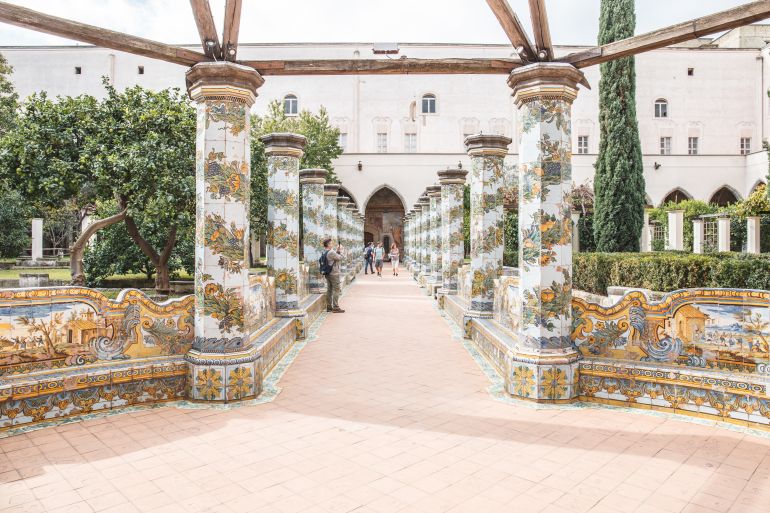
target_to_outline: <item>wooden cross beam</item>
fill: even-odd
[[[514,47],[522,49],[520,56],[525,59],[533,62],[538,60],[536,53],[519,19],[506,0],[485,0],[497,18],[500,24]]]
[[[539,60],[551,60],[554,56],[548,19],[545,3],[545,0],[529,0],[529,4],[535,40],[536,48]]]
[[[255,68],[262,76],[273,75],[329,75],[386,74],[500,74],[507,75],[514,69],[522,65],[521,61],[517,59],[419,59],[402,58],[398,59],[348,59],[326,60],[254,60],[240,61],[240,63]]]
[[[235,61],[236,57],[241,18],[242,0],[226,0],[224,25],[222,45],[223,45],[223,58],[230,61]]]
[[[581,68],[656,49],[756,22],[770,17],[770,0],[763,0],[742,5],[734,8],[667,27],[658,30],[567,55],[557,60]]]
[[[199,62],[209,60],[204,54],[142,38],[45,14],[29,9],[0,1],[0,21],[14,25],[94,45],[157,59],[185,66],[191,66]]]
[[[216,28],[209,2],[209,0],[190,0],[193,14],[200,37],[202,46],[205,55],[211,59],[222,59],[222,53]]]

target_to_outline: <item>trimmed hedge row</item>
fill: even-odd
[[[608,286],[638,287],[665,292],[687,288],[741,288],[770,290],[770,258],[766,255],[752,255],[737,253],[721,253],[705,255],[697,255],[681,252],[658,252],[656,253],[577,253],[573,255],[573,286],[577,289],[597,294],[606,295]]]

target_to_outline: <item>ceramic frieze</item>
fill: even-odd
[[[137,290],[128,290],[121,293],[116,300],[110,300],[96,290],[74,287],[62,287],[49,289],[20,289],[0,291],[0,377],[58,369],[66,369],[99,362],[134,361],[152,357],[182,355],[191,347],[194,335],[193,316],[193,296],[160,304],[154,302]]]

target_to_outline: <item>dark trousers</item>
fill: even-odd
[[[366,258],[365,261],[365,274],[367,274],[371,269],[371,273],[374,274],[373,263],[373,259],[371,258]]]

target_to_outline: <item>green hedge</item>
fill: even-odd
[[[770,290],[770,258],[765,255],[751,255],[736,253],[721,253],[706,255],[694,255],[689,253],[669,252],[658,253],[577,253],[573,255],[573,284],[576,289],[598,294],[606,294],[608,286],[638,287],[664,292],[686,288],[742,288]]]

